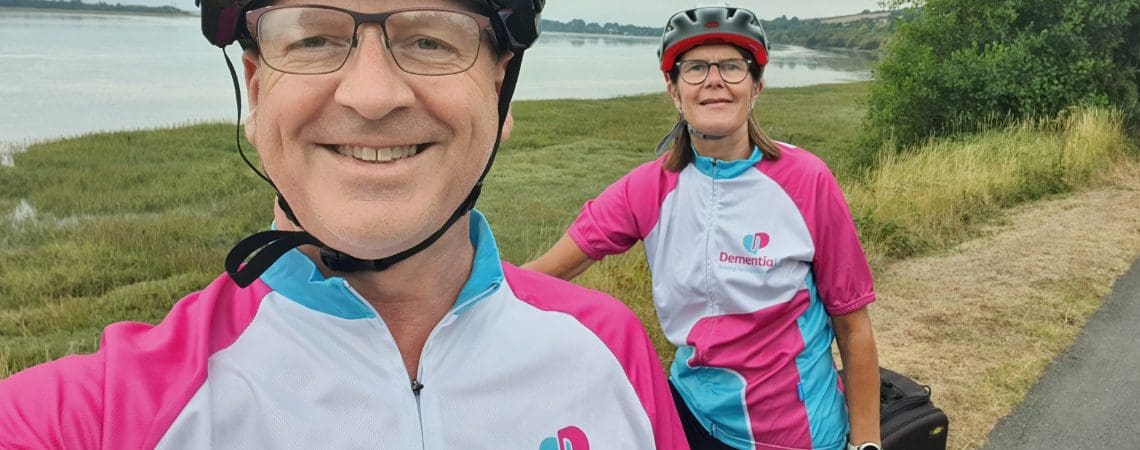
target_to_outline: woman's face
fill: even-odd
[[[728,83],[723,80],[719,66],[709,67],[707,76],[704,81],[698,84],[691,84],[679,79],[670,80],[667,87],[674,104],[693,128],[705,134],[727,136],[740,132],[747,133],[747,121],[752,109],[753,103],[762,88],[762,83],[749,73],[743,80],[737,83]],[[731,45],[719,44],[698,46],[682,54],[677,60],[678,62],[699,60],[711,63],[718,63],[725,60],[744,58],[739,50]]]

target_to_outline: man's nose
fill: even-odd
[[[342,78],[335,94],[336,102],[353,109],[366,119],[373,120],[381,119],[395,110],[411,106],[415,100],[414,92],[407,83],[406,75],[391,56],[386,45],[383,32],[378,24],[362,24],[357,31],[357,42],[344,66],[340,69]]]

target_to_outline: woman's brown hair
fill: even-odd
[[[664,163],[664,169],[674,172],[679,172],[694,160],[691,144],[691,137],[686,124],[682,123],[684,120],[683,116],[678,116],[676,130],[668,150],[668,155]],[[765,159],[776,160],[780,157],[780,148],[765,133],[760,127],[754,115],[750,114],[747,123],[748,133],[750,145],[759,148]],[[749,69],[754,83],[759,83],[762,75],[762,69],[754,62]],[[679,69],[675,66],[670,72],[670,80],[676,87],[679,77]],[[747,57],[747,53],[741,49],[736,49]]]

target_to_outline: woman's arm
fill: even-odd
[[[578,276],[592,265],[596,261],[589,258],[578,246],[568,234],[564,234],[556,244],[542,256],[522,266],[522,268],[532,270],[554,276],[568,281]]]
[[[850,419],[850,442],[857,444],[868,442],[881,443],[879,410],[880,402],[879,392],[880,382],[876,345],[867,308],[863,307],[848,314],[831,317],[845,374],[846,398]]]

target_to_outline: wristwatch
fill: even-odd
[[[848,443],[847,450],[882,450],[882,448],[879,444],[872,442],[867,442],[856,445]]]

